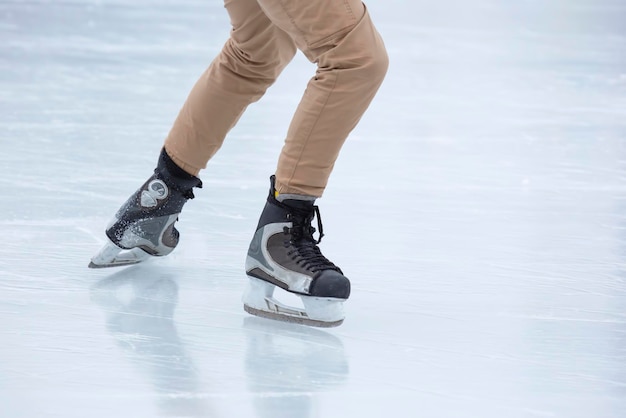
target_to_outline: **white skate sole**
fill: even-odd
[[[273,297],[276,286],[263,280],[249,276],[248,287],[243,297],[244,310],[250,314],[257,316],[280,321],[327,328],[342,325],[344,318],[343,304],[344,299],[312,297],[299,294],[305,309],[284,305]]]
[[[126,250],[121,248],[109,241],[107,242],[97,254],[93,256],[88,266],[90,268],[103,268],[125,266],[140,263],[151,256],[140,248],[134,248],[130,250]]]

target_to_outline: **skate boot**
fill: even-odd
[[[150,256],[164,256],[172,252],[179,240],[179,232],[174,226],[185,202],[194,197],[192,187],[202,187],[201,181],[178,167],[163,149],[154,173],[120,208],[106,230],[108,241],[100,251],[92,259],[88,267],[95,268],[121,266],[139,263]]]
[[[314,197],[291,195],[276,196],[274,175],[272,176],[270,192],[248,252],[246,263],[246,271],[249,278],[249,284],[243,298],[244,308],[250,314],[283,321],[321,327],[331,327],[340,325],[344,320],[343,303],[350,295],[350,283],[339,268],[322,255],[317,245],[323,236],[323,232],[318,207],[314,205]],[[276,286],[301,297],[304,309],[285,305],[276,300],[273,295]],[[313,234],[317,230],[310,225],[316,215],[319,231],[319,240],[314,239]]]

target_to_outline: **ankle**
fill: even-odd
[[[202,188],[202,183],[200,179],[193,175],[188,173],[176,164],[172,158],[168,154],[164,147],[160,154],[155,172],[158,175],[171,187],[184,193],[190,193],[193,187]]]

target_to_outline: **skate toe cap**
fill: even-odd
[[[338,272],[333,270],[324,270],[314,279],[309,290],[310,296],[323,297],[328,297],[346,299],[349,297],[351,288],[349,279]]]

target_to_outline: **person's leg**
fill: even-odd
[[[165,148],[168,154],[179,166],[192,175],[197,175],[221,146],[228,131],[233,127],[249,104],[258,100],[265,92],[295,55],[296,47],[291,37],[272,23],[263,12],[255,0],[225,0],[225,6],[231,19],[232,29],[230,37],[219,54],[193,87],[174,124],[165,142]]]
[[[321,219],[314,199],[322,194],[340,149],[348,135],[365,111],[382,81],[387,68],[387,57],[384,46],[360,0],[258,0],[266,15],[293,38],[297,45],[318,67],[316,75],[310,82],[291,123],[275,176],[272,180],[267,200],[249,248],[246,264],[249,286],[243,298],[245,310],[255,315],[323,327],[337,326],[343,322],[342,304],[350,295],[351,284],[341,269],[324,256],[317,245],[323,236]],[[272,297],[276,286],[301,296],[305,308],[286,307]],[[320,235],[313,237],[316,230],[312,224],[316,216]]]
[[[184,205],[193,195],[192,188],[202,186],[197,174],[220,147],[227,133],[236,122],[249,104],[259,99],[295,54],[296,48],[293,40],[266,17],[255,0],[224,0],[231,19],[233,30],[222,51],[195,85],[174,124],[166,140],[153,175],[136,191],[118,211],[105,230],[109,242],[91,259],[90,268],[119,266],[141,262],[147,255],[162,256],[169,254],[177,245],[180,236],[174,225]]]
[[[369,14],[360,0],[258,0],[263,10],[272,22],[290,35],[309,60],[318,64],[316,74],[310,81],[292,120],[278,163],[276,174],[276,188],[279,193],[305,195],[317,197],[322,195],[342,145],[369,105],[383,80],[389,62],[384,45],[370,18]]]

